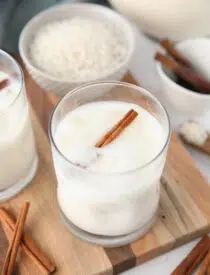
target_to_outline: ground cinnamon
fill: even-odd
[[[134,110],[132,109],[128,112],[127,112],[125,116],[115,125],[96,143],[95,147],[101,148],[102,147],[112,142],[125,128],[129,126],[132,121],[138,116],[138,113]]]
[[[188,275],[193,274],[198,265],[204,258],[208,252],[210,248],[210,239],[208,236],[204,236],[198,243],[191,251],[187,256],[171,274],[172,275]]]
[[[23,235],[25,222],[29,207],[30,204],[27,202],[25,202],[21,209],[21,210],[16,223],[13,237],[8,249],[3,267],[2,274],[3,275],[12,275],[12,274],[14,270],[15,262],[17,254],[20,244],[21,240]]]
[[[56,268],[54,264],[49,260],[37,246],[33,239],[25,233],[23,236],[21,246],[22,247],[24,252],[28,255],[43,272],[44,274],[48,274],[54,272]],[[9,238],[11,238],[15,228],[15,221],[11,215],[5,209],[1,208],[0,209],[0,220],[2,220],[6,226],[3,228],[7,231],[5,233],[7,234]]]
[[[176,61],[172,58],[168,56],[162,54],[158,52],[157,52],[155,56],[155,59],[160,62],[167,68],[172,71],[183,79],[191,84],[197,89],[201,92],[204,93],[209,94],[210,92],[210,82],[206,80],[200,75],[192,70],[191,68],[184,66]]]
[[[174,46],[172,42],[173,41],[167,40],[169,39],[165,39],[160,42],[160,43],[167,52],[169,54],[176,60],[182,64],[188,67],[191,67],[191,64],[187,58],[176,48]]]

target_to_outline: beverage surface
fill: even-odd
[[[94,172],[116,173],[130,171],[146,164],[156,157],[161,150],[165,142],[166,137],[162,127],[156,118],[143,108],[137,105],[129,103],[113,101],[100,102],[90,103],[80,106],[65,116],[58,126],[55,136],[55,141],[57,146],[61,153],[73,163]],[[101,148],[96,148],[95,145],[98,140],[124,116],[131,108],[138,112],[138,116],[132,122],[118,137],[109,144]]]

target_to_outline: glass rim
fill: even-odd
[[[53,110],[50,116],[50,118],[48,124],[48,132],[50,139],[51,143],[56,150],[62,158],[63,158],[76,169],[82,172],[82,173],[86,173],[96,175],[105,175],[109,176],[118,175],[123,175],[131,173],[135,173],[136,171],[141,170],[145,168],[151,164],[157,159],[161,156],[165,149],[168,145],[170,140],[171,132],[171,125],[169,117],[169,115],[166,109],[154,95],[145,89],[137,85],[121,81],[97,81],[93,82],[89,82],[91,83],[81,85],[71,90],[63,97],[58,101]],[[144,93],[155,101],[163,112],[166,118],[167,122],[168,129],[165,141],[162,147],[154,157],[142,165],[137,166],[136,168],[121,172],[107,172],[99,171],[101,172],[93,171],[89,170],[74,164],[74,163],[63,154],[58,147],[54,139],[52,131],[52,124],[54,117],[55,114],[59,107],[67,98],[72,96],[78,92],[85,88],[89,88],[94,86],[103,85],[116,85],[125,87],[126,86],[128,87]]]
[[[4,110],[6,110],[12,107],[18,99],[20,97],[21,93],[22,90],[23,92],[24,78],[23,71],[20,65],[15,59],[14,57],[13,57],[7,52],[1,49],[0,50],[0,55],[2,55],[9,59],[17,68],[18,72],[19,70],[20,77],[20,81],[21,81],[20,85],[20,89],[17,94],[12,101]]]

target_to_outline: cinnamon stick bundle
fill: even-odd
[[[161,41],[161,44],[165,50],[166,50],[168,54],[172,56],[172,57],[183,65],[187,67],[191,67],[191,64],[187,58],[176,48],[174,46],[172,42],[173,41],[167,40],[169,39],[165,39]]]
[[[16,223],[13,237],[8,249],[2,271],[2,275],[12,275],[14,268],[16,258],[17,254],[20,244],[21,240],[24,230],[24,226],[25,222],[29,207],[29,203],[27,202],[22,206],[21,210],[20,215],[19,215]]]
[[[159,52],[157,52],[155,56],[155,59],[160,62],[167,68],[172,71],[185,80],[191,84],[197,89],[202,92],[208,94],[210,93],[210,82],[206,80],[201,76],[197,73],[192,70],[191,68],[184,66],[180,64],[172,58],[168,56],[164,55]]]
[[[95,144],[95,147],[100,148],[110,143],[118,136],[119,136],[122,131],[124,131],[125,128],[129,126],[132,121],[138,116],[138,114],[135,110],[131,109],[130,111],[126,113],[124,117],[115,125]]]
[[[198,272],[198,275],[205,275],[206,271],[208,275],[209,274],[210,268],[210,251],[209,251],[204,260],[203,263],[202,263],[200,268]]]
[[[191,251],[187,256],[171,274],[172,275],[189,275],[193,274],[193,273],[197,267],[207,254],[209,252],[210,246],[210,239],[207,235],[203,237],[198,243]]]
[[[31,258],[40,269],[40,272],[41,270],[43,274],[48,274],[54,272],[56,268],[54,264],[49,260],[37,246],[33,239],[25,233],[22,238],[21,246],[24,252],[25,253]],[[0,208],[0,220],[4,222],[4,228],[6,234],[9,238],[11,240],[14,233],[15,227],[15,221],[11,215],[3,208]]]

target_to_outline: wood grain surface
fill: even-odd
[[[26,85],[31,102],[36,111],[36,115],[33,114],[33,123],[39,156],[39,169],[37,174],[33,181],[25,190],[5,204],[12,212],[17,213],[23,200],[29,200],[32,204],[28,215],[27,224],[27,231],[36,241],[42,249],[57,265],[57,274],[63,275],[80,274],[117,274],[122,271],[126,270],[173,248],[189,241],[208,232],[210,228],[210,189],[205,179],[200,172],[189,154],[174,134],[172,136],[167,162],[162,179],[159,215],[154,227],[141,239],[129,245],[119,248],[114,248],[106,249],[86,243],[78,239],[68,231],[61,221],[56,198],[56,180],[53,167],[49,143],[46,133],[46,128],[50,112],[57,99],[54,95],[45,93],[26,75]],[[19,274],[23,275],[28,274],[41,274],[37,267],[32,264],[27,256],[21,253],[18,263]],[[6,247],[6,241],[4,235],[0,231],[0,259],[3,259]],[[127,75],[125,80],[135,83],[131,75]]]

